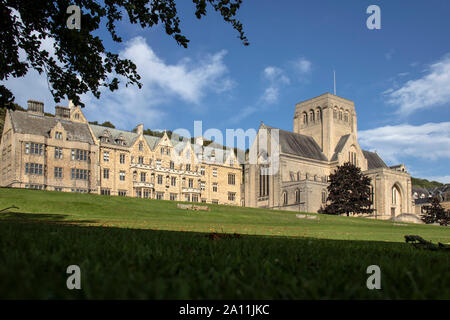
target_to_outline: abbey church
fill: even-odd
[[[375,218],[385,219],[412,212],[411,191],[411,177],[403,165],[388,167],[376,153],[361,149],[357,137],[357,118],[354,102],[332,94],[328,93],[297,104],[294,112],[292,132],[274,128],[262,123],[250,152],[257,155],[257,161],[252,163],[248,159],[244,169],[245,206],[308,212],[316,212],[326,204],[327,195],[328,177],[339,165],[350,162],[360,167],[363,173],[371,178],[371,197]],[[264,169],[269,164],[264,160],[274,156],[271,152],[274,148],[259,145],[261,134],[268,135],[267,141],[271,141],[270,136],[276,135],[279,148],[275,149],[278,160],[277,170],[273,172]]]
[[[28,111],[7,111],[0,147],[1,153],[0,186],[68,192],[94,193],[109,196],[127,196],[140,198],[209,203],[309,212],[317,212],[327,201],[328,178],[338,165],[350,162],[360,167],[364,174],[371,178],[371,197],[375,217],[385,219],[413,212],[411,198],[411,178],[403,165],[388,167],[376,153],[360,149],[357,137],[357,118],[354,102],[329,93],[296,104],[293,121],[293,131],[285,131],[261,123],[255,140],[244,160],[231,149],[212,143],[206,146],[202,137],[187,141],[173,135],[153,136],[144,134],[143,125],[139,124],[132,132],[90,124],[79,107],[71,104],[67,107],[55,106],[55,115],[45,114],[43,102],[28,100]],[[272,146],[260,144],[262,135],[274,142]],[[249,155],[256,155],[254,162]]]

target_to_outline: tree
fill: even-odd
[[[115,127],[110,121],[106,121],[102,123],[101,126],[107,127],[110,128],[115,128]]]
[[[133,62],[127,59],[121,59],[118,54],[105,50],[102,40],[96,35],[96,31],[103,22],[114,42],[122,42],[122,38],[116,33],[116,23],[126,15],[130,23],[139,25],[143,28],[150,28],[160,23],[164,25],[165,33],[174,38],[177,44],[187,48],[189,41],[181,32],[175,0],[108,0],[104,1],[86,0],[35,0],[31,1],[9,0],[1,0],[0,5],[0,29],[2,35],[0,39],[0,80],[4,81],[10,77],[19,78],[25,76],[30,68],[46,75],[50,91],[56,103],[66,98],[73,100],[74,104],[84,106],[79,97],[82,93],[91,92],[97,99],[101,95],[100,88],[105,87],[112,91],[119,89],[120,79],[124,79],[126,85],[136,85],[141,88],[140,77]],[[191,0],[195,6],[195,16],[199,19],[206,15],[208,3],[228,23],[239,33],[239,37],[245,46],[249,44],[244,34],[242,25],[235,17],[243,0]],[[80,30],[67,28],[67,20],[71,15],[66,12],[70,5],[76,5],[82,10]],[[11,108],[15,98],[12,93],[5,85],[0,85],[0,108]],[[54,41],[55,57],[50,56],[48,50],[40,50],[42,41]],[[18,55],[23,50],[24,57]]]
[[[363,213],[372,213],[373,209],[370,208],[372,204],[370,197],[371,196],[370,185],[371,179],[368,177],[362,174],[360,168],[350,163],[346,163],[341,166],[337,166],[336,172],[330,175],[330,183],[328,187],[328,198],[327,196],[328,205],[319,211],[322,213],[329,214],[346,214],[348,217],[350,214]]]
[[[438,223],[441,225],[447,226],[449,224],[450,216],[450,212],[445,210],[441,205],[438,196],[433,196],[430,201],[430,205],[424,206],[424,211],[425,211],[421,216],[421,220],[427,224]]]

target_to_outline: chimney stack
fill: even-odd
[[[27,110],[29,113],[33,113],[39,115],[44,115],[44,103],[39,101],[32,100],[28,100],[27,102],[28,104],[28,108]]]
[[[70,108],[65,107],[61,106],[55,106],[55,115],[57,118],[68,119],[70,118]]]
[[[140,135],[144,134],[143,133],[143,124],[138,124],[137,127],[136,133]]]

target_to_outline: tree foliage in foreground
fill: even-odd
[[[31,1],[15,0],[0,0],[0,52],[0,81],[4,81],[11,77],[16,78],[24,77],[31,68],[46,75],[50,91],[56,103],[67,97],[77,105],[85,106],[78,97],[83,93],[90,92],[97,98],[101,96],[100,89],[105,87],[112,91],[119,89],[120,79],[124,79],[125,85],[136,85],[141,88],[140,77],[133,62],[127,59],[121,59],[118,54],[105,50],[102,39],[96,35],[100,25],[105,25],[113,41],[122,43],[122,38],[117,34],[116,24],[126,16],[131,24],[136,24],[144,29],[162,24],[167,35],[171,36],[180,45],[187,48],[189,41],[182,33],[175,0],[107,0],[103,1],[87,0],[35,0]],[[242,24],[235,17],[243,0],[192,0],[195,7],[194,15],[199,19],[206,15],[208,5],[222,16],[224,21],[231,24],[238,33],[243,45],[248,45],[248,40],[244,34]],[[71,5],[77,5],[81,10],[81,29],[71,29],[67,28],[67,20],[70,16],[66,10]],[[11,108],[15,97],[3,83],[0,87],[0,108]],[[40,50],[42,41],[54,41],[55,58],[46,50]]]
[[[320,213],[341,215],[339,214],[346,214],[348,217],[350,214],[367,213],[372,213],[374,209],[371,209],[372,202],[370,198],[371,196],[370,185],[371,179],[368,177],[362,174],[361,169],[350,163],[346,163],[341,166],[337,166],[336,172],[330,175],[330,183],[327,189],[328,189],[327,205],[319,211]]]
[[[421,216],[422,221],[426,223],[426,224],[439,223],[439,224],[444,226],[448,226],[450,221],[450,211],[447,211],[441,206],[439,198],[436,196],[431,197],[431,201],[430,205],[424,206],[424,211],[425,211]]]

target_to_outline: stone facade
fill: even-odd
[[[328,93],[300,103],[295,106],[293,132],[286,131],[270,127],[262,123],[254,143],[250,149],[244,169],[244,198],[245,206],[311,212],[316,212],[326,204],[328,180],[329,175],[335,171],[338,165],[350,162],[360,167],[363,172],[371,178],[373,208],[375,218],[386,219],[413,212],[411,196],[411,177],[403,165],[388,167],[377,154],[360,148],[357,138],[357,119],[354,102],[340,97]],[[268,173],[263,169],[268,166],[264,159],[273,158],[274,155],[279,159],[276,170]],[[279,145],[278,151],[266,142],[273,140],[275,135]],[[257,162],[247,160],[254,154]],[[260,145],[263,140],[268,145]],[[271,138],[260,139],[266,135]]]
[[[241,205],[241,193],[242,171],[233,151],[214,144],[203,146],[201,138],[194,144],[175,135],[171,140],[166,133],[163,137],[143,135],[143,124],[137,126],[135,132],[125,131],[89,124],[80,108],[71,104],[67,107],[56,106],[55,117],[45,116],[42,102],[28,100],[28,112],[18,111],[7,111],[0,149],[2,154],[0,186],[70,192],[94,193],[145,198],[236,205]]]

